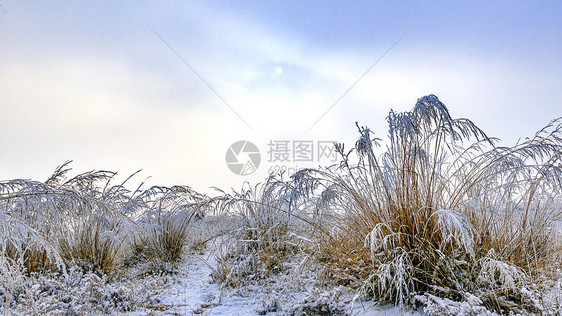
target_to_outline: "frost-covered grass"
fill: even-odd
[[[301,170],[290,178],[275,174],[253,187],[246,183],[240,191],[222,192],[211,198],[184,186],[126,189],[125,183],[113,184],[115,172],[90,171],[68,179],[69,163],[62,164],[46,182],[16,179],[0,182],[0,305],[4,310],[22,314],[149,313],[337,315],[404,312],[411,310],[431,315],[558,314],[562,311],[560,259],[560,229],[562,174],[562,122],[556,119],[530,139],[526,139],[511,147],[501,147],[468,119],[453,119],[445,106],[433,95],[421,98],[411,112],[388,114],[390,136],[384,148],[368,128],[357,125],[360,138],[350,152],[341,144],[337,146],[342,163],[326,168]]]
[[[420,301],[420,295],[425,294],[460,302],[474,296],[487,309],[498,313],[517,312],[535,312],[535,306],[526,302],[519,293],[521,288],[535,284],[558,269],[560,254],[559,231],[555,227],[561,211],[562,150],[561,121],[555,120],[533,137],[511,147],[496,147],[495,142],[468,119],[453,119],[445,106],[433,95],[418,100],[413,110],[405,113],[390,113],[388,119],[390,134],[388,146],[377,156],[378,139],[374,139],[368,128],[358,126],[360,137],[352,151],[357,154],[357,162],[353,163],[351,152],[345,152],[343,145],[337,147],[343,159],[340,166],[324,170],[304,170],[298,177],[312,183],[308,188],[324,190],[333,219],[333,228],[320,229],[316,235],[319,249],[315,254],[318,261],[324,264],[331,278],[340,284],[355,288],[363,295],[373,297],[378,301],[409,307],[430,303],[432,296],[426,296]]]
[[[216,280],[230,287],[235,287],[267,277],[270,273],[276,273],[283,270],[288,259],[304,250],[303,244],[307,241],[301,237],[310,227],[308,223],[301,220],[308,215],[299,212],[300,217],[290,216],[295,190],[291,183],[283,180],[281,176],[272,175],[264,183],[251,187],[246,184],[240,192],[235,191],[231,194],[226,194],[216,199],[218,213],[232,216],[236,223],[231,232],[223,237],[218,248],[218,265],[213,275]]]
[[[203,213],[207,198],[186,187],[157,187],[131,192],[124,187],[124,183],[116,185],[111,184],[116,173],[104,171],[92,171],[67,179],[66,175],[70,170],[68,162],[55,170],[54,174],[45,182],[18,179],[0,182],[0,287],[2,294],[1,306],[8,308],[17,305],[18,292],[28,288],[31,276],[37,274],[45,275],[56,274],[66,281],[71,269],[78,269],[83,273],[96,275],[104,280],[110,280],[129,273],[144,263],[149,273],[170,272],[180,260],[185,248],[189,223],[194,213]]]

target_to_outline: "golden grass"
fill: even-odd
[[[411,112],[389,115],[390,143],[380,158],[374,153],[379,140],[372,139],[370,129],[357,126],[361,136],[354,149],[357,154],[357,163],[351,163],[350,153],[343,152],[343,145],[337,146],[343,160],[338,169],[303,171],[302,177],[309,177],[327,190],[340,192],[328,202],[332,226],[316,231],[316,258],[335,282],[356,288],[380,301],[410,306],[415,305],[414,294],[426,292],[460,301],[467,293],[486,296],[532,282],[535,276],[553,268],[560,253],[560,245],[554,233],[553,222],[560,214],[562,140],[559,135],[562,125],[555,120],[533,138],[509,148],[495,147],[494,140],[489,138],[469,120],[451,118],[446,107],[434,96],[421,98]],[[485,304],[493,310],[507,312],[511,305],[493,303],[491,299],[485,299]],[[506,299],[519,308],[521,301],[514,296]],[[476,140],[472,146],[463,145],[471,139]]]

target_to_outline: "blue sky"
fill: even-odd
[[[186,184],[202,190],[210,186],[236,187],[243,181],[259,182],[267,172],[267,162],[254,175],[244,178],[230,173],[223,160],[229,145],[244,138],[256,143],[265,157],[269,140],[336,140],[352,144],[356,137],[355,120],[372,128],[379,138],[386,138],[386,116],[390,110],[408,111],[419,97],[435,93],[448,107],[453,117],[467,117],[507,146],[535,132],[555,117],[562,116],[562,18],[562,7],[558,2],[474,1],[462,4],[450,1],[424,2],[360,1],[204,1],[167,2],[87,1],[81,2],[0,0],[0,125],[0,179],[22,178],[45,179],[58,164],[72,158],[76,170],[110,169],[125,176],[141,168],[151,184]],[[150,30],[152,26],[257,132],[251,130]],[[310,126],[411,27],[402,40],[308,133]]]

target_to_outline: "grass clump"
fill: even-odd
[[[551,270],[559,255],[559,249],[553,225],[560,214],[560,193],[562,176],[560,160],[562,152],[561,123],[556,119],[531,139],[527,139],[512,147],[495,147],[496,140],[489,137],[468,119],[452,119],[447,108],[434,95],[420,98],[412,111],[404,113],[390,113],[388,117],[390,136],[386,150],[379,156],[375,152],[381,145],[368,128],[358,126],[360,137],[353,149],[357,155],[357,163],[352,163],[351,151],[345,153],[343,144],[336,147],[342,158],[342,165],[326,170],[303,170],[301,176],[315,181],[327,191],[335,192],[326,204],[332,209],[333,229],[323,228],[316,234],[319,250],[315,256],[337,283],[354,287],[382,302],[393,303],[403,306],[415,306],[415,293],[431,293],[440,297],[463,301],[468,292],[479,296],[486,307],[499,312],[515,311],[523,305],[520,298],[510,293],[534,280],[536,275]]]
[[[129,263],[137,262],[148,263],[146,273],[162,272],[166,273],[174,271],[180,261],[190,235],[190,224],[196,215],[201,217],[208,199],[204,196],[195,192],[188,187],[180,186],[175,186],[170,188],[162,187],[154,187],[142,193],[142,198],[145,210],[137,222],[140,229],[134,239],[132,246],[133,252]]]
[[[73,223],[73,230],[69,237],[59,239],[59,247],[62,258],[67,262],[71,262],[79,267],[86,272],[94,272],[99,275],[110,274],[119,266],[121,258],[120,253],[122,241],[115,235],[116,231],[115,224],[103,218],[97,217],[83,219],[80,223]]]
[[[68,161],[55,170],[52,176],[45,182],[20,179],[0,182],[0,256],[20,267],[28,274],[34,272],[65,272],[68,266],[78,266],[85,272],[94,272],[101,276],[119,273],[124,264],[132,263],[131,257],[145,258],[159,269],[168,271],[176,265],[184,250],[184,245],[188,237],[188,229],[193,212],[203,212],[207,198],[186,187],[154,187],[144,190],[129,191],[123,186],[131,177],[115,186],[111,182],[117,173],[106,171],[90,171],[68,179],[66,175],[70,169]]]
[[[229,235],[222,238],[219,248],[218,264],[213,276],[219,282],[232,288],[253,281],[261,279],[284,270],[288,258],[303,250],[303,240],[298,238],[306,228],[305,223],[301,219],[307,214],[300,214],[294,207],[300,203],[298,195],[292,182],[283,181],[282,175],[271,175],[265,182],[254,187],[246,186],[242,191],[223,195],[217,204],[221,213],[231,215],[238,224]]]
[[[27,273],[46,271],[54,271],[64,269],[66,265],[77,260],[81,261],[90,260],[91,266],[100,271],[108,271],[113,268],[115,251],[119,246],[111,246],[112,242],[105,237],[112,227],[116,227],[127,218],[118,211],[122,201],[122,192],[110,191],[109,182],[116,173],[101,171],[86,172],[68,180],[64,177],[69,170],[67,162],[56,169],[52,176],[45,182],[26,180],[13,180],[0,182],[0,201],[4,217],[0,222],[3,224],[12,223],[11,231],[1,235],[0,241],[4,255],[22,264]]]

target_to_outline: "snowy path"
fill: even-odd
[[[221,290],[218,285],[212,282],[210,275],[212,271],[205,261],[214,266],[215,262],[214,257],[207,253],[204,255],[191,255],[184,265],[185,276],[179,279],[162,293],[159,304],[161,310],[165,310],[158,314],[162,315],[257,315],[258,305],[246,298]]]
[[[259,302],[259,297],[251,298],[243,297],[227,290],[221,290],[217,284],[213,283],[210,275],[212,271],[208,264],[215,266],[215,258],[207,252],[203,255],[191,255],[184,264],[184,276],[176,280],[158,296],[159,302],[145,312],[134,311],[133,315],[173,315],[260,315],[259,311],[264,308]],[[399,314],[397,308],[369,308],[356,302],[353,315],[382,315],[391,316]],[[282,311],[268,313],[265,315],[285,315]],[[421,315],[421,313],[406,313],[403,315]]]

